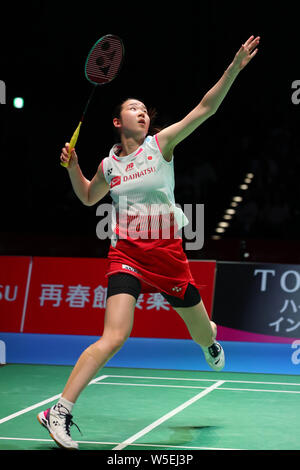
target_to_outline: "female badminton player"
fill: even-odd
[[[216,341],[217,327],[209,318],[190,270],[188,262],[182,247],[182,239],[175,236],[179,229],[187,223],[184,213],[175,206],[173,154],[175,147],[211,116],[216,112],[239,73],[256,54],[260,38],[251,36],[241,47],[220,79],[204,96],[198,105],[184,118],[152,136],[148,135],[150,118],[145,104],[139,100],[130,98],[121,104],[113,119],[113,125],[119,132],[120,144],[113,146],[108,156],[102,160],[91,182],[84,177],[79,166],[76,151],[72,149],[67,171],[76,195],[86,205],[92,205],[98,202],[110,191],[115,211],[113,222],[113,233],[109,254],[107,299],[103,333],[100,339],[91,345],[82,353],[73,369],[57,404],[38,414],[38,421],[46,427],[57,444],[68,449],[78,449],[78,443],[71,439],[72,409],[79,395],[94,376],[122,346],[131,333],[136,302],[140,292],[160,292],[185,322],[192,338],[203,350],[205,359],[214,370],[220,370],[225,366],[224,348]],[[69,143],[65,143],[60,156],[61,162],[68,162]],[[149,208],[151,215],[151,226],[149,230]],[[167,237],[163,233],[167,227],[169,232]]]

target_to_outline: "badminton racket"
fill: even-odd
[[[124,57],[124,46],[122,41],[117,35],[109,34],[100,38],[92,47],[87,57],[85,64],[85,78],[94,85],[92,89],[84,109],[79,123],[70,141],[68,155],[70,160],[72,150],[75,146],[78,138],[81,126],[90,102],[98,85],[103,85],[111,82],[118,74],[122,66]],[[69,163],[67,162],[60,162],[61,166],[68,167]]]

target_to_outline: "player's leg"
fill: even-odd
[[[109,279],[108,294],[106,306],[103,335],[100,339],[91,345],[82,353],[73,369],[64,389],[61,397],[56,405],[38,415],[38,419],[41,424],[48,429],[52,438],[62,447],[70,449],[74,449],[78,448],[78,444],[70,437],[70,426],[72,423],[72,408],[78,397],[93,377],[122,346],[130,334],[133,323],[135,305],[141,289],[139,281],[131,276],[128,277],[116,275]]]
[[[170,296],[162,293],[172,306],[175,311],[179,314],[185,323],[193,340],[200,345],[203,350],[206,360],[213,369],[218,371],[224,368],[225,362],[225,356],[222,346],[217,342],[216,342],[217,328],[216,324],[210,320],[207,312],[198,290],[195,286],[189,284],[185,293],[184,299],[179,299],[174,296]]]
[[[173,307],[176,311],[181,317],[184,321],[193,340],[198,344],[203,347],[208,347],[212,345],[216,336],[217,332],[217,328],[215,323],[210,320],[205,307],[202,300],[198,304],[188,307]]]
[[[200,345],[202,349],[207,362],[215,371],[219,371],[223,369],[225,364],[225,355],[222,346],[215,340],[217,333],[217,328],[215,323],[210,320],[202,300],[197,304],[190,307],[173,307],[184,321],[188,329],[193,340]]]
[[[101,338],[86,349],[79,358],[72,372],[62,393],[62,397],[71,402],[75,403],[79,395],[94,376],[123,345],[129,336],[133,325],[134,311],[136,300],[131,294],[122,293],[108,297],[106,308],[103,334]]]

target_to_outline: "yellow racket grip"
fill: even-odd
[[[72,150],[75,146],[79,135],[80,129],[82,122],[81,120],[75,131],[71,139],[69,146],[69,150],[68,155],[69,153],[69,158],[70,160]],[[68,167],[69,163],[67,162],[60,162],[60,165],[64,167]]]

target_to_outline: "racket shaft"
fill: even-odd
[[[75,146],[79,135],[80,129],[82,122],[81,120],[75,131],[70,141],[68,154],[70,159],[72,150]],[[67,162],[61,162],[61,165],[64,167],[68,167],[69,163]]]

